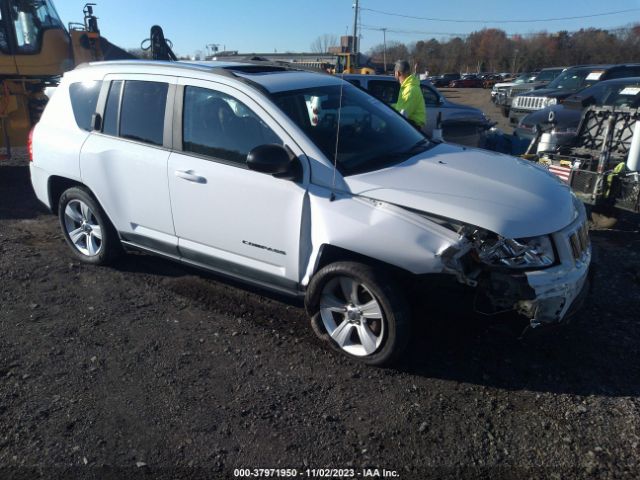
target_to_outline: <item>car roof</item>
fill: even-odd
[[[141,74],[148,73],[160,75],[192,77],[206,79],[211,79],[211,75],[219,75],[236,79],[268,93],[301,89],[319,86],[340,85],[341,79],[334,76],[276,64],[261,62],[185,61],[174,62],[146,60],[127,60],[123,61],[95,62],[79,65],[73,72],[86,72],[99,69],[102,73],[136,73]]]
[[[619,64],[596,64],[582,65],[572,66],[566,69],[569,70],[591,70],[595,69],[604,70],[608,70],[616,67],[635,66],[640,66],[640,64],[636,63],[621,63]]]
[[[640,77],[636,76],[637,77],[624,77],[613,79],[605,80],[591,86],[586,89],[597,86],[613,84],[640,84]]]

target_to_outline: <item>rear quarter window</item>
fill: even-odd
[[[92,117],[95,112],[99,94],[102,86],[103,81],[89,81],[70,84],[69,91],[73,112],[77,126],[82,129],[87,131],[91,131],[91,121]]]

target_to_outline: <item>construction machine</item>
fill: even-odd
[[[97,19],[93,11],[94,4],[88,3],[84,6],[84,23],[70,23],[68,31],[59,17],[52,0],[0,0],[0,149],[0,159],[11,157],[11,146],[26,146],[30,130],[39,119],[48,99],[44,93],[46,86],[56,86],[62,74],[81,63],[109,59],[136,58],[123,50],[112,45],[100,36]]]
[[[330,72],[334,74],[351,74],[355,73],[360,74],[376,74],[375,69],[367,66],[362,67],[358,67],[357,55],[350,52],[345,52],[341,53],[336,53],[336,61],[335,66]]]

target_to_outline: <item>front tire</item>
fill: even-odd
[[[123,251],[115,229],[99,204],[88,191],[80,187],[74,187],[65,191],[60,197],[58,214],[64,237],[76,258],[83,262],[98,265],[105,265],[111,262]]]
[[[381,269],[354,262],[336,262],[321,269],[311,280],[305,301],[308,314],[310,315],[314,332],[338,351],[352,358],[370,365],[382,366],[391,364],[399,358],[408,343],[410,326],[410,315],[407,302],[389,274]]]

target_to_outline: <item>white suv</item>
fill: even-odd
[[[585,289],[591,254],[584,209],[565,185],[539,166],[510,156],[429,141],[390,107],[334,76],[248,64],[190,64],[135,61],[91,64],[66,74],[32,134],[31,180],[38,198],[59,216],[64,235],[75,256],[88,263],[106,264],[124,249],[143,250],[292,295],[303,296],[315,332],[340,351],[370,364],[386,364],[397,358],[408,341],[411,321],[406,296],[407,283],[427,275],[450,274],[482,296],[486,314],[512,309],[529,318],[530,329],[561,322],[576,307]]]

